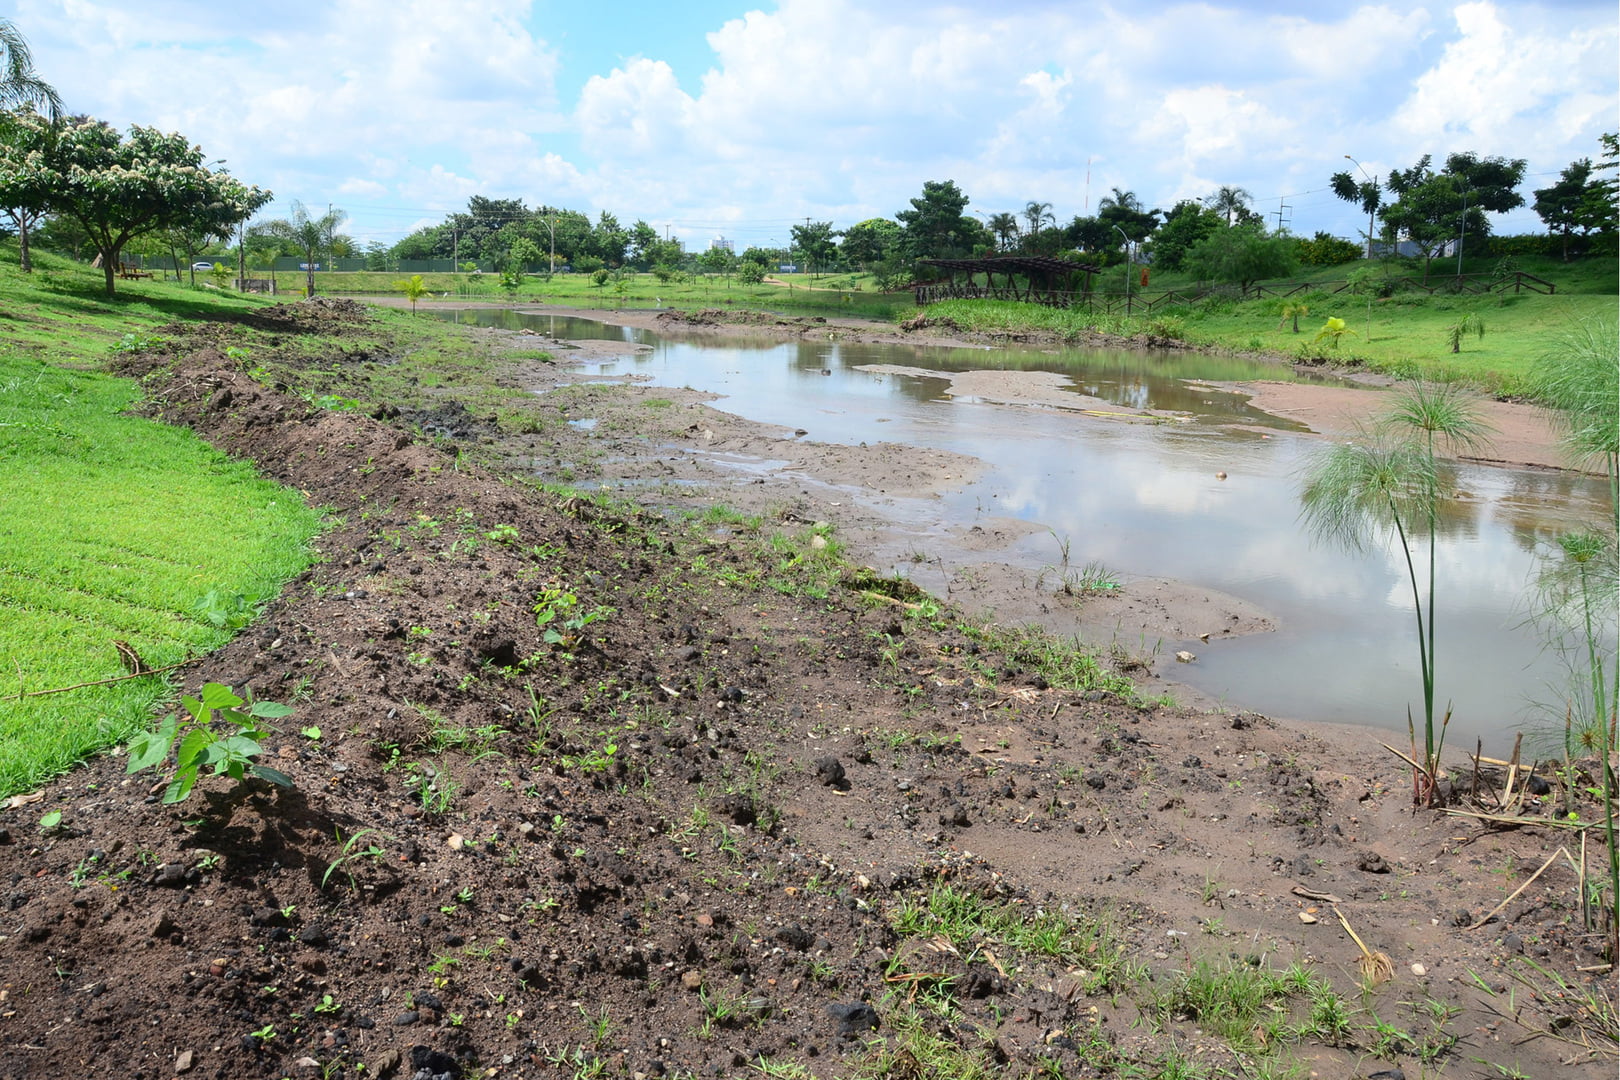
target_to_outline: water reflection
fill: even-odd
[[[1368,724],[1404,732],[1407,705],[1421,700],[1412,598],[1403,555],[1389,544],[1357,556],[1313,544],[1298,522],[1299,478],[1320,443],[1293,435],[1298,426],[1256,410],[1243,393],[1207,384],[1289,376],[1286,369],[1228,358],[1105,350],[1001,351],[859,344],[833,340],[681,339],[552,316],[493,311],[464,313],[468,322],[651,344],[653,351],[590,365],[594,374],[642,376],[654,385],[690,387],[727,396],[721,407],[751,419],[809,431],[809,438],[832,443],[897,442],[970,454],[989,466],[983,478],[932,503],[885,501],[885,509],[910,524],[923,550],[941,527],[1010,516],[1041,524],[1069,542],[1073,564],[1096,560],[1128,576],[1168,576],[1233,594],[1274,614],[1279,633],[1195,646],[1200,661],[1175,674],[1215,697],[1276,715]],[[1488,469],[1466,465],[1446,470],[1449,499],[1438,527],[1438,694],[1456,705],[1452,737],[1495,739],[1520,721],[1526,703],[1562,677],[1523,618],[1536,545],[1578,521],[1599,516],[1607,488],[1590,478],[1534,470]],[[1061,373],[1073,392],[1126,408],[1179,411],[1190,423],[1119,423],[1069,411],[950,399],[946,393],[952,374],[986,369]],[[1008,555],[1036,572],[1057,560],[1053,536],[1038,531]],[[1153,627],[1120,626],[1118,633],[1132,649],[1156,643]],[[934,374],[894,374],[870,370],[875,364],[922,369]]]

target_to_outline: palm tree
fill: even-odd
[[[1113,187],[1110,196],[1106,196],[1099,200],[1098,207],[1099,217],[1105,211],[1111,208],[1116,208],[1134,213],[1139,213],[1143,211],[1143,206],[1139,198],[1134,192],[1126,191]]]
[[[33,71],[31,55],[28,44],[9,19],[0,19],[0,110],[7,111],[31,104],[41,108],[53,125],[60,119],[62,103],[55,90]]]
[[[1246,210],[1253,197],[1247,190],[1236,186],[1222,185],[1216,193],[1205,200],[1207,207],[1224,214],[1229,228],[1232,224],[1234,215]]]
[[[286,241],[294,245],[303,255],[306,273],[306,296],[315,296],[314,274],[319,254],[333,250],[335,229],[346,220],[346,213],[340,209],[331,209],[320,218],[312,218],[304,205],[296,199],[292,204],[292,217],[262,223],[251,230],[256,234]]]
[[[1048,224],[1055,225],[1055,219],[1052,213],[1050,203],[1031,200],[1027,203],[1021,214],[1028,223],[1028,239],[1031,246],[1035,244],[1036,239],[1043,225]]]
[[[1011,240],[1018,235],[1019,230],[1017,217],[1009,212],[999,212],[989,217],[987,222],[988,226],[997,239],[999,249],[1004,251],[1012,248]]]

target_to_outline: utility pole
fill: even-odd
[[[1273,213],[1277,220],[1277,231],[1281,232],[1286,226],[1285,216],[1286,212],[1292,209],[1291,205],[1285,202],[1286,196],[1279,197],[1279,210]],[[1290,217],[1287,221],[1291,221]]]

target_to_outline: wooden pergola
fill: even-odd
[[[1095,265],[1042,256],[1002,256],[991,258],[955,259],[923,259],[920,264],[947,271],[947,282],[916,286],[916,300],[919,305],[938,300],[961,298],[990,298],[1064,307],[1071,306],[1077,297],[1090,293],[1091,276],[1101,269]],[[979,273],[984,275],[983,286],[975,280]],[[995,278],[998,274],[1004,277],[1000,285]]]

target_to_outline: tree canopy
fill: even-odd
[[[1616,228],[1615,180],[1600,173],[1614,170],[1617,156],[1615,135],[1605,134],[1600,139],[1606,154],[1603,165],[1594,166],[1589,158],[1579,159],[1565,168],[1555,184],[1534,191],[1533,209],[1552,233],[1562,236],[1564,258],[1569,258],[1569,242],[1572,235],[1589,236],[1595,233],[1613,233]]]
[[[131,127],[127,139],[102,121],[85,120],[62,127],[49,151],[28,156],[21,169],[49,190],[49,210],[70,216],[80,224],[100,257],[107,295],[114,295],[119,256],[129,240],[161,229],[184,228],[208,235],[226,235],[272,199],[271,193],[242,183],[225,171],[205,167],[202,152],[181,135],[138,126]]]
[[[1235,283],[1245,290],[1256,281],[1266,278],[1286,276],[1298,268],[1296,241],[1285,232],[1267,232],[1260,222],[1252,222],[1216,229],[1186,251],[1183,266],[1200,279]]]
[[[1134,242],[1145,240],[1157,227],[1163,212],[1157,209],[1148,211],[1134,192],[1122,190],[1116,187],[1112,189],[1111,194],[1099,200],[1097,219],[1109,233],[1116,227]]]
[[[1491,233],[1486,212],[1501,213],[1523,205],[1525,199],[1515,190],[1523,179],[1527,165],[1526,159],[1482,158],[1471,152],[1449,154],[1443,170],[1436,172],[1430,166],[1431,157],[1425,154],[1412,168],[1392,171],[1386,184],[1397,199],[1382,210],[1387,240],[1406,238],[1416,244],[1424,255],[1425,265],[1451,241],[1472,237],[1482,239]]]
[[[894,221],[884,218],[871,218],[858,223],[843,231],[841,252],[846,262],[869,271],[895,254],[898,248],[902,233],[901,227]]]
[[[1154,267],[1168,271],[1180,270],[1190,249],[1219,229],[1227,227],[1220,208],[1192,200],[1183,200],[1172,208],[1165,221],[1153,235],[1150,245]]]
[[[30,161],[49,153],[55,133],[49,121],[31,108],[25,108],[11,114],[5,126],[5,137],[0,140],[0,210],[18,230],[20,265],[23,272],[31,272],[30,237],[32,229],[49,209],[54,174],[51,170],[31,166]]]
[[[953,181],[925,181],[921,196],[909,200],[911,209],[899,211],[895,216],[902,226],[902,243],[910,258],[949,258],[965,254],[971,250],[972,238],[979,230],[977,223],[962,214],[969,201]]]
[[[791,226],[792,244],[799,250],[812,271],[824,269],[837,253],[836,235],[831,220]]]

